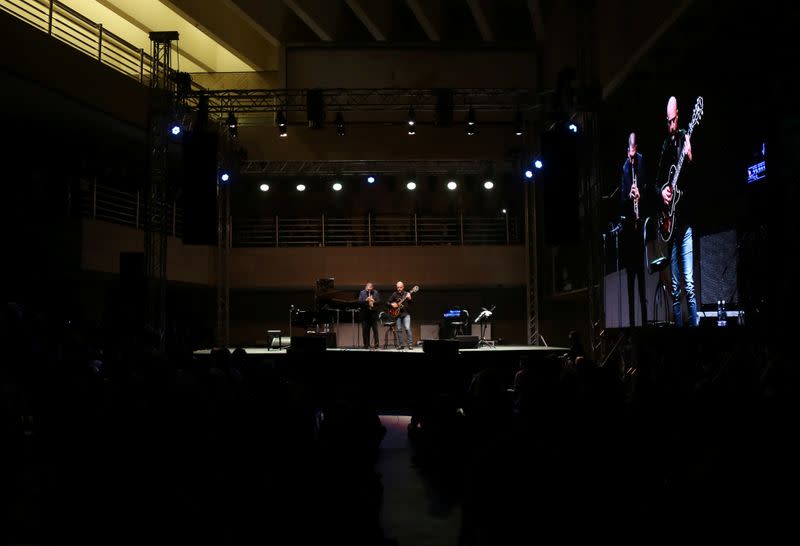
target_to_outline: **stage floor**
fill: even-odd
[[[466,349],[459,349],[459,354],[492,353],[535,353],[562,354],[568,351],[568,348],[550,346],[546,347],[522,345],[499,345],[501,346]],[[427,355],[419,345],[412,350],[391,348],[379,349],[351,348],[347,347],[327,348],[325,352],[338,353],[363,353],[367,354],[382,353],[392,353],[412,355]],[[273,356],[288,354],[286,348],[276,349],[278,348],[269,349],[265,347],[243,347],[248,355]],[[212,349],[207,348],[194,351],[195,356],[210,356]]]

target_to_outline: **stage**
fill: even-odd
[[[269,369],[278,372],[280,376],[311,388],[316,399],[330,399],[346,391],[349,397],[358,392],[379,408],[411,411],[421,399],[436,394],[464,395],[475,373],[488,369],[495,371],[503,383],[510,388],[521,361],[526,360],[534,365],[548,358],[559,357],[567,352],[568,348],[515,345],[460,349],[452,343],[427,344],[426,351],[419,345],[412,350],[384,349],[375,350],[344,348],[294,348],[268,349],[264,347],[244,347],[246,355],[244,365],[253,371]],[[194,351],[197,361],[207,363],[213,358],[211,348]]]

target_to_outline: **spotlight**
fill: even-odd
[[[285,113],[283,110],[279,110],[276,115],[276,123],[278,130],[279,137],[287,137],[287,122]]]
[[[493,181],[489,180],[486,180],[483,185],[485,189],[490,190],[494,187],[494,185]]]
[[[501,211],[502,214],[507,214],[507,211],[504,207]]]
[[[416,185],[415,181],[411,180],[406,185],[407,189],[410,190],[414,190],[416,189]]]
[[[305,191],[306,187],[304,184],[299,184],[296,186],[296,190],[300,192],[301,192]]]
[[[177,123],[173,123],[170,128],[170,131],[172,135],[177,136],[181,133],[181,128],[179,124]]]
[[[531,179],[533,176],[533,172],[529,169],[527,170],[526,170],[524,174],[526,178]]]
[[[572,123],[568,125],[568,130],[574,133],[576,133],[578,132],[578,128],[576,124]]]
[[[367,177],[367,181],[369,184],[373,184],[375,181],[376,180],[374,176],[371,175]]]
[[[408,135],[416,135],[415,126],[410,124],[408,128]]]
[[[343,116],[341,112],[338,112],[336,116],[335,122],[337,134],[339,136],[345,136],[345,125]]]
[[[238,124],[238,121],[233,111],[230,111],[228,115],[227,120],[227,124],[229,128],[236,128]]]
[[[332,189],[337,192],[342,190],[343,187],[341,183],[337,182],[336,182],[332,185]]]
[[[457,189],[457,183],[454,181],[452,180],[447,183],[447,188],[452,191],[453,190]]]
[[[471,105],[468,112],[467,121],[467,125],[470,126],[474,126],[476,122],[475,119],[475,114],[473,109]]]
[[[269,191],[270,187],[268,184],[264,183],[262,183],[259,188],[262,192],[266,192]]]
[[[534,163],[534,165],[536,168],[537,169],[541,169],[543,168],[543,164],[541,160],[537,159],[536,159]]]
[[[521,111],[517,111],[515,118],[515,136],[522,136],[524,133],[524,119]]]
[[[227,172],[223,172],[220,177],[221,181],[224,182],[228,182],[230,178],[229,174]]]
[[[408,113],[407,124],[410,126],[414,126],[416,123],[416,119],[415,112],[413,106],[411,106]]]

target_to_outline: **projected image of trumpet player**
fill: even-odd
[[[373,283],[368,282],[363,290],[360,291],[358,300],[361,305],[361,318],[363,342],[363,346],[366,348],[374,347],[375,349],[379,348],[378,319],[379,307],[378,305],[381,300],[379,292],[374,288]],[[370,331],[372,331],[374,340],[374,345],[370,345]]]

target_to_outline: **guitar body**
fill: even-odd
[[[389,307],[388,313],[391,317],[396,318],[400,315],[404,307],[403,301],[397,302],[398,303],[397,307]],[[407,293],[406,298],[411,294],[415,293],[419,290],[419,286],[415,286]]]

